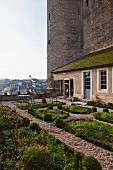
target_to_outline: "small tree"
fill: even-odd
[[[42,103],[45,103],[43,104],[47,103],[45,97],[43,95],[42,99]]]

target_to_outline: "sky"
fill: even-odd
[[[46,17],[47,11],[47,4],[46,0],[0,0],[0,78],[19,78],[21,79],[26,78],[30,75],[34,78],[46,78],[46,60],[47,56],[46,41],[47,33],[46,29],[47,25]]]

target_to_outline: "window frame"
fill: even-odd
[[[103,92],[108,93],[108,72],[108,68],[100,68],[102,69],[97,69],[97,92]],[[102,80],[101,77],[101,72],[103,72],[106,71],[106,80]],[[101,81],[107,81],[105,82],[107,83],[102,85],[106,85],[107,86],[106,89],[101,88],[101,85],[102,87]],[[104,75],[103,74],[103,76],[104,76]]]
[[[92,69],[88,70],[81,71],[82,76],[81,74],[81,94],[83,97],[84,99],[84,91],[85,87],[84,80],[84,73],[86,72],[90,72],[90,98],[92,95],[92,86],[93,88],[92,83],[93,79],[92,78]]]

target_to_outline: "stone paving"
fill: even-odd
[[[17,113],[22,116],[25,117],[29,118],[31,122],[35,122],[35,123],[39,124],[40,127],[45,130],[49,133],[57,138],[61,141],[75,150],[84,153],[86,155],[94,156],[100,162],[103,169],[104,170],[113,170],[113,152],[111,152],[96,146],[95,145],[88,142],[77,137],[76,136],[64,131],[65,130],[60,129],[56,127],[55,127],[53,123],[47,123],[39,119],[34,118],[32,115],[28,114],[29,113],[25,110],[18,109],[17,106],[10,102],[3,102],[3,105],[11,107],[12,109],[16,109]]]

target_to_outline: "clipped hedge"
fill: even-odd
[[[86,156],[88,157],[84,157],[84,159],[82,161],[82,166],[83,170],[101,170],[102,169],[100,163],[99,164],[98,160],[91,156]]]
[[[96,107],[92,107],[92,112],[97,112],[97,108]]]
[[[89,114],[93,111],[89,108],[83,107],[76,105],[71,105],[69,106],[65,106],[61,108],[61,110],[65,110],[64,111],[73,113],[78,114]]]
[[[113,123],[113,113],[105,112],[98,112],[94,114],[94,117],[99,120],[104,121],[109,123]]]
[[[64,123],[62,119],[58,118],[55,120],[55,125],[60,128],[63,128],[64,127]]]
[[[44,117],[44,121],[51,122],[52,121],[52,117],[51,114],[45,114]]]
[[[31,121],[27,118],[23,117],[21,120],[21,125],[27,127],[25,126],[29,126],[30,122]]]
[[[40,132],[41,129],[37,123],[31,123],[30,125],[30,129],[35,130],[38,132]]]

